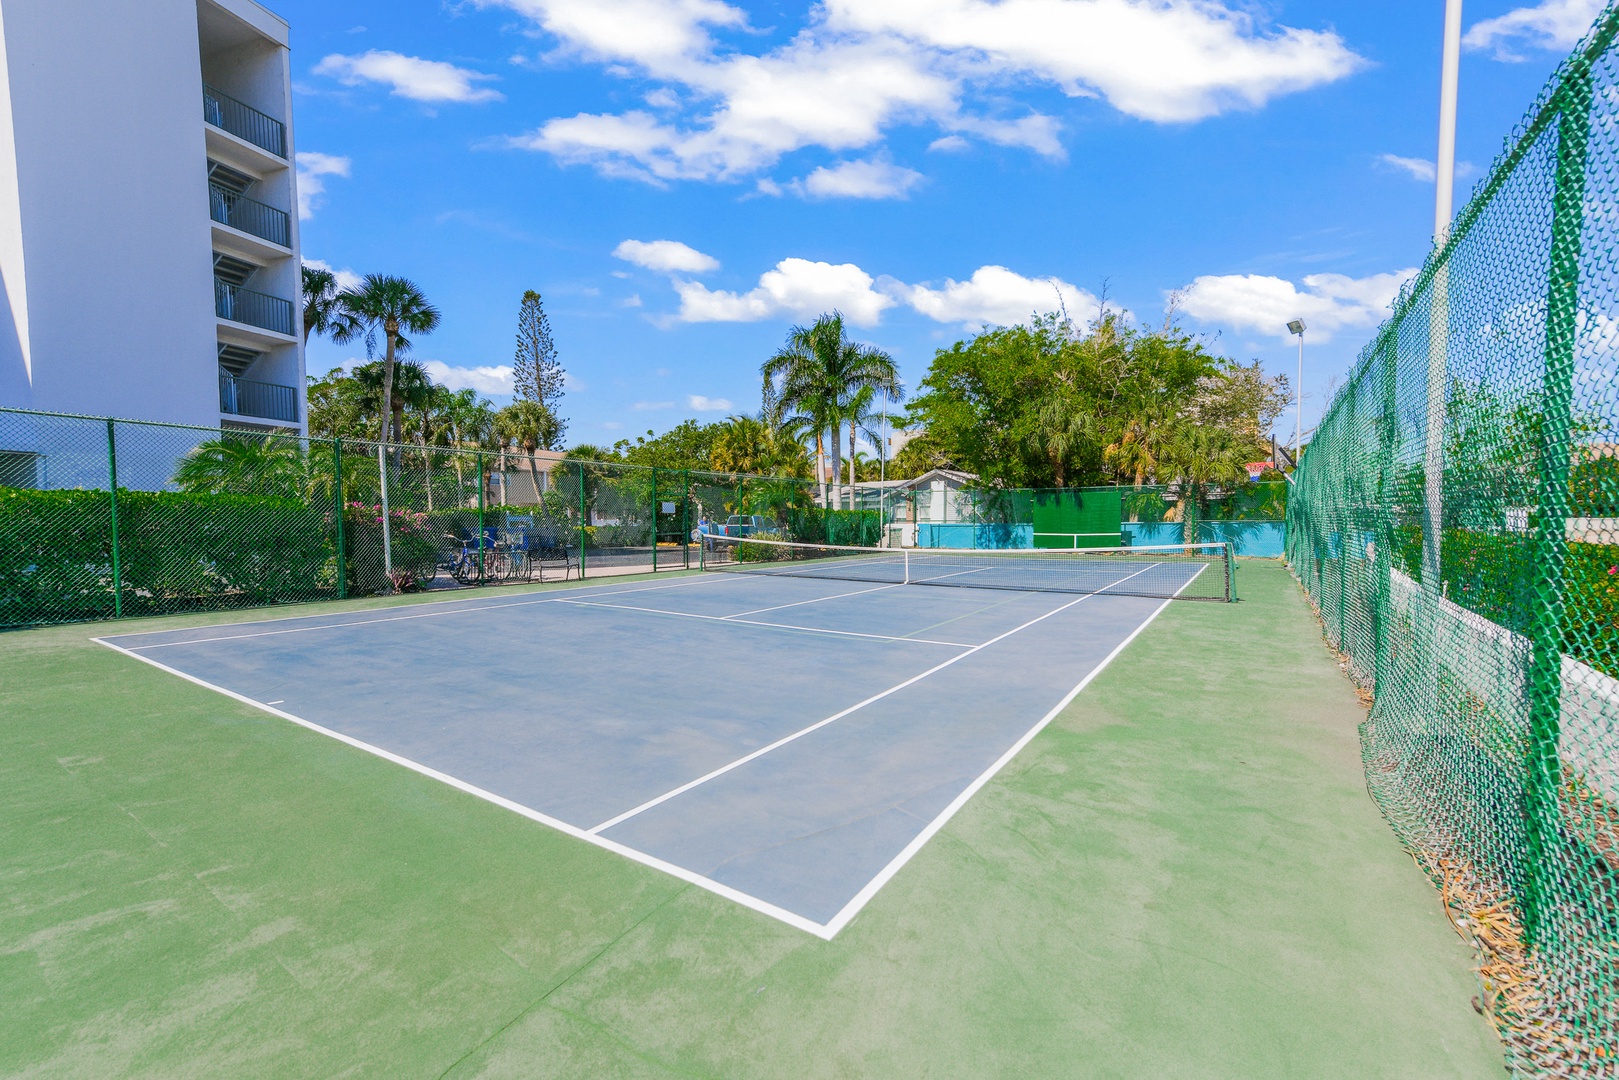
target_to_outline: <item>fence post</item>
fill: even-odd
[[[109,486],[111,521],[111,567],[115,618],[122,616],[122,603],[121,558],[118,522],[117,477],[115,421],[109,419],[106,424],[109,473]]]
[[[657,573],[657,520],[659,511],[657,488],[657,468],[652,466],[651,475],[651,529],[652,561],[652,573]]]
[[[682,548],[682,569],[690,569],[689,554],[691,488],[690,469],[682,472],[680,535],[680,541]]]
[[[586,550],[588,535],[588,505],[585,480],[585,463],[581,461],[577,464],[578,476],[580,521],[579,532],[580,545],[579,560],[579,571],[580,581],[584,580],[586,569]]]
[[[334,495],[336,530],[336,566],[338,599],[347,599],[345,536],[344,529],[345,505],[343,491],[341,437],[336,437],[333,442],[334,458]]]
[[[1552,906],[1546,896],[1555,885],[1550,855],[1558,843],[1559,827],[1562,615],[1564,606],[1571,446],[1573,378],[1578,327],[1581,238],[1592,93],[1590,68],[1587,64],[1570,72],[1557,92],[1560,97],[1546,319],[1543,413],[1536,456],[1538,471],[1538,513],[1533,532],[1533,579],[1536,602],[1531,606],[1528,737],[1525,776],[1525,810],[1529,855],[1524,904],[1525,937],[1532,948],[1547,944]]]
[[[1388,331],[1382,351],[1379,472],[1377,548],[1377,595],[1373,610],[1373,675],[1374,707],[1387,699],[1393,688],[1386,683],[1393,678],[1388,668],[1390,660],[1390,607],[1392,600],[1392,575],[1399,542],[1395,521],[1389,508],[1395,504],[1395,465],[1399,434],[1397,391],[1398,329],[1397,324]]]
[[[484,453],[480,450],[477,454],[478,494],[477,509],[478,513],[477,538],[478,582],[481,586],[484,582],[485,557],[486,482],[484,468]],[[502,469],[502,482],[504,486],[505,473]]]

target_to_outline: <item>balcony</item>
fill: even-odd
[[[219,374],[220,411],[225,414],[274,420],[289,423],[298,423],[298,407],[296,388],[241,379],[221,370]]]
[[[204,121],[281,158],[286,159],[285,127],[282,123],[212,88],[204,85]]]
[[[290,223],[288,214],[217,184],[209,183],[210,213],[212,220],[280,246],[290,248]]]
[[[216,314],[219,318],[241,323],[289,336],[293,335],[293,306],[290,301],[237,286],[216,278],[214,283]]]

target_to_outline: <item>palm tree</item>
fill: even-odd
[[[381,329],[385,339],[381,398],[385,402],[392,402],[396,354],[410,346],[403,334],[425,334],[437,329],[441,319],[439,311],[430,304],[417,286],[409,280],[401,277],[373,274],[366,277],[360,287],[342,292],[337,299],[344,311],[354,320],[356,334],[361,329]],[[393,416],[385,412],[380,433],[381,441],[388,441]],[[403,434],[395,429],[395,436]]]
[[[889,355],[876,348],[856,343],[848,339],[841,313],[835,311],[819,317],[812,325],[791,327],[784,347],[761,366],[766,414],[772,422],[780,422],[789,412],[816,433],[817,474],[820,481],[823,507],[827,504],[826,450],[823,435],[830,433],[834,503],[841,463],[841,425],[844,407],[863,388],[885,389],[896,401],[902,395],[896,366]]]
[[[494,429],[500,437],[510,439],[524,450],[528,457],[534,492],[537,500],[540,492],[535,453],[541,446],[550,449],[560,436],[560,426],[554,414],[542,402],[526,399],[521,399],[499,411],[494,417]]]
[[[766,416],[731,415],[720,426],[710,450],[710,462],[713,468],[721,472],[760,475],[798,475],[803,466],[804,449],[798,433],[791,425],[772,424]]]
[[[407,409],[419,411],[428,408],[435,390],[440,389],[422,364],[406,360],[397,363],[385,411],[381,407],[385,374],[383,363],[375,362],[354,368],[353,377],[379,405],[379,410],[391,417],[395,441],[403,441],[405,437],[404,416]]]
[[[1246,463],[1252,455],[1252,448],[1245,440],[1224,428],[1181,423],[1166,440],[1159,456],[1160,480],[1172,477],[1179,486],[1178,506],[1183,527],[1183,543],[1190,545],[1197,542],[1197,511],[1209,485],[1235,486],[1247,479]]]
[[[302,269],[303,321],[304,339],[306,344],[312,334],[329,335],[336,344],[345,344],[359,334],[360,326],[340,301],[341,292],[336,276],[329,270],[314,268],[304,265]]]
[[[1059,391],[1050,394],[1034,415],[1034,426],[1025,439],[1030,447],[1045,457],[1050,464],[1056,487],[1066,486],[1068,465],[1074,452],[1090,442],[1096,427],[1094,418],[1072,394]]]
[[[860,456],[855,449],[859,434],[863,434],[882,452],[883,433],[878,425],[884,414],[871,408],[876,396],[876,388],[868,385],[859,388],[843,408],[843,417],[849,425],[849,506],[854,509],[856,477],[856,459]],[[893,396],[894,400],[903,400],[903,391],[897,391]]]
[[[263,494],[291,497],[296,495],[308,476],[308,469],[297,439],[273,435],[260,437],[246,434],[227,434],[198,444],[182,458],[171,481],[185,492],[204,494]]]

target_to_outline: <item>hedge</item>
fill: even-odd
[[[118,494],[118,550],[124,614],[147,614],[308,600],[335,595],[334,544],[329,514],[296,499],[239,495],[210,495],[120,490]],[[0,626],[101,618],[113,616],[111,498],[106,491],[0,488]]]

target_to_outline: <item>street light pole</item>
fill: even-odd
[[[1302,431],[1302,397],[1303,379],[1302,375],[1303,337],[1306,325],[1302,319],[1294,319],[1287,324],[1288,331],[1298,337],[1298,380],[1296,388],[1296,427],[1293,458],[1295,471],[1298,467],[1301,449]]]
[[[1436,264],[1430,295],[1424,460],[1425,520],[1423,555],[1423,583],[1437,594],[1440,588],[1443,509],[1443,444],[1446,421],[1446,400],[1448,365],[1448,255]],[[1437,147],[1434,242],[1436,252],[1442,251],[1448,241],[1453,210],[1454,172],[1462,0],[1446,0],[1438,143]]]

